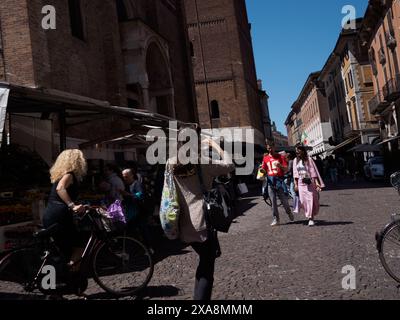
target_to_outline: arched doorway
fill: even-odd
[[[170,66],[169,62],[165,57],[162,52],[159,45],[155,42],[151,42],[147,49],[146,56],[146,69],[148,80],[149,107],[151,111],[164,115],[174,117],[173,96],[173,89],[170,71]]]

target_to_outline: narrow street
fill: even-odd
[[[375,232],[384,227],[390,220],[390,215],[398,210],[400,199],[395,190],[389,187],[376,188],[376,184],[369,184],[357,185],[348,184],[342,189],[323,192],[321,196],[322,209],[316,227],[308,227],[302,215],[297,217],[294,223],[284,224],[289,220],[281,216],[282,226],[270,228],[272,212],[259,197],[251,197],[242,200],[242,206],[247,209],[243,216],[239,217],[229,233],[220,237],[223,255],[217,262],[213,299],[255,299],[260,300],[283,299],[398,299],[400,294],[397,284],[385,272],[380,263],[375,245]],[[191,299],[196,256],[189,247],[178,254],[170,257],[157,264],[146,298],[159,299]],[[354,266],[357,273],[356,290],[342,290],[342,268],[347,265]]]

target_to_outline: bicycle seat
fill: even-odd
[[[55,234],[57,231],[59,227],[59,225],[57,224],[55,224],[46,229],[42,229],[34,233],[34,238],[43,239],[48,238]]]

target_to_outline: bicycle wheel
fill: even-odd
[[[0,297],[2,296],[6,299],[18,299],[22,298],[29,292],[31,293],[37,289],[34,280],[42,265],[41,252],[38,248],[30,247],[32,248],[25,248],[16,250],[9,253],[0,260]]]
[[[119,296],[126,296],[133,295],[145,288],[151,279],[154,268],[151,255],[146,247],[141,243],[133,238],[125,237],[118,237],[107,241],[100,245],[94,254],[93,263],[94,278],[101,288],[111,294]]]
[[[397,222],[393,222],[386,227],[381,236],[381,240],[379,248],[379,256],[382,264],[387,273],[396,281],[400,283],[400,226]]]

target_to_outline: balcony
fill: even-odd
[[[381,91],[379,91],[368,103],[371,115],[372,114],[376,114],[378,113],[388,106],[389,104],[383,97],[383,95]]]
[[[388,81],[383,88],[383,95],[385,99],[386,100],[390,102],[400,98],[400,76],[398,73],[396,76]]]

